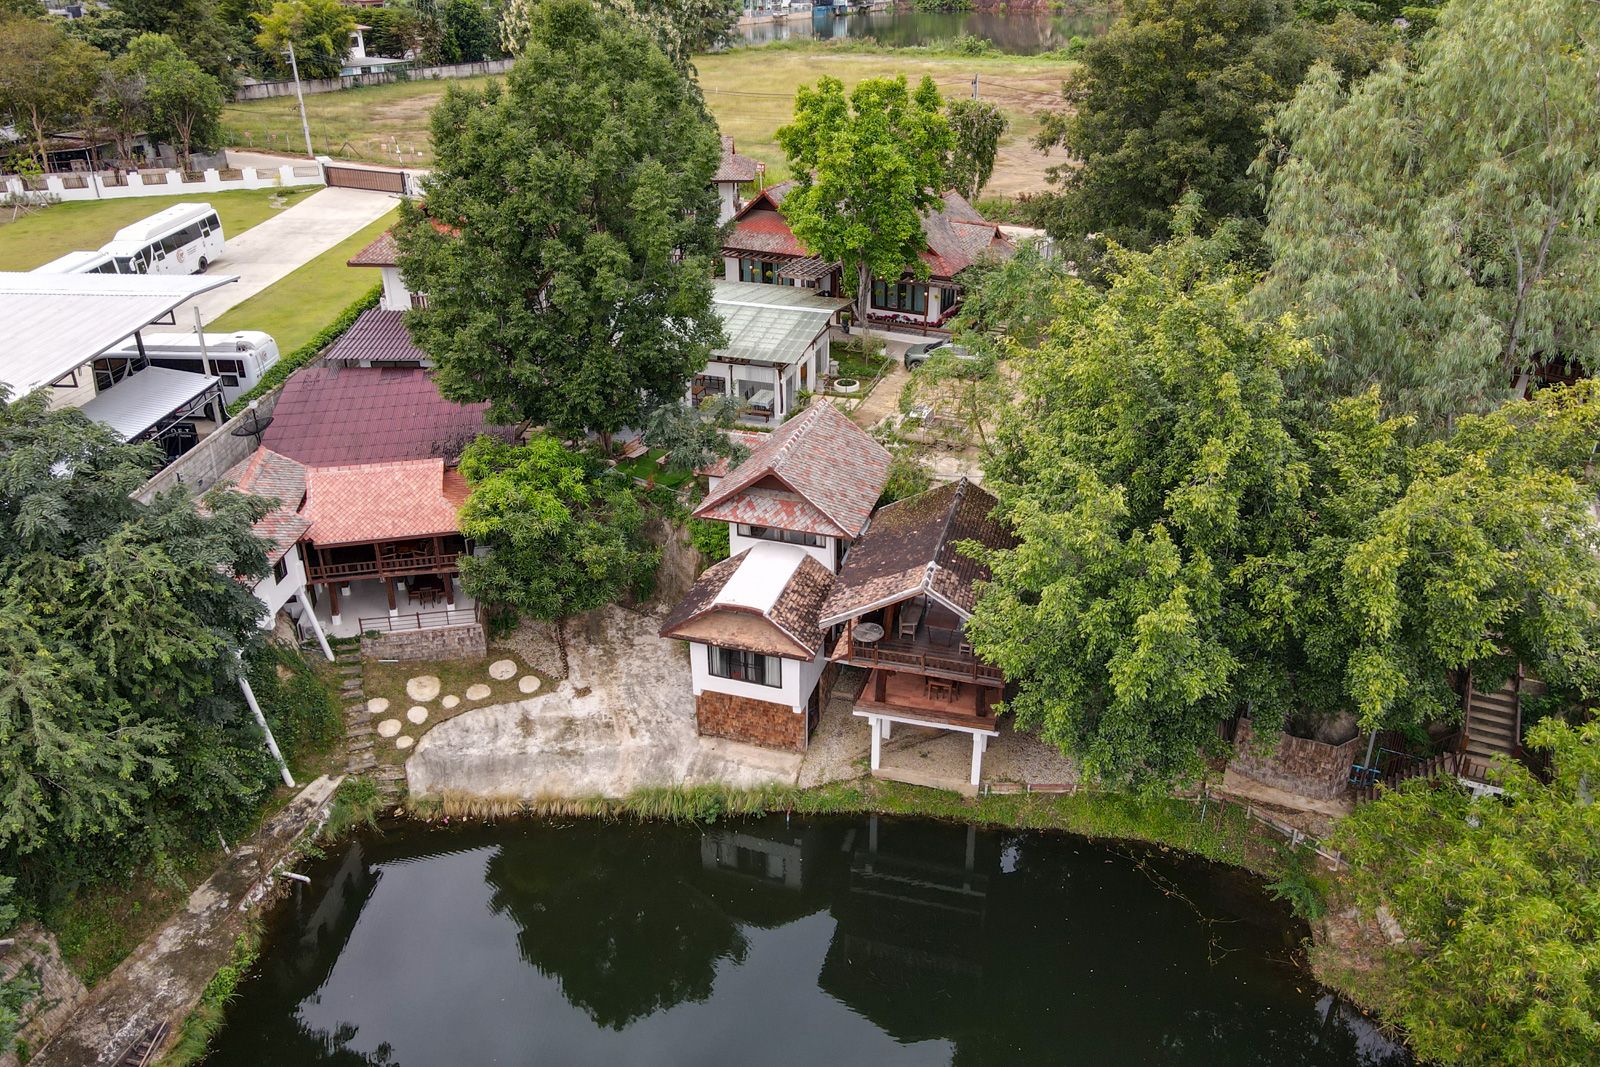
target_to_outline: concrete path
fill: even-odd
[[[245,920],[245,907],[267,891],[269,875],[293,843],[325,811],[340,780],[323,777],[311,783],[248,842],[238,845],[223,866],[191,894],[186,909],[160,928],[93,989],[61,1031],[29,1060],[30,1067],[79,1067],[116,1063],[130,1045],[149,1029],[164,1021],[176,1032],[217,970],[228,961]]]
[[[887,415],[899,411],[900,395],[910,375],[903,360],[907,343],[889,340],[886,344],[886,353],[893,361],[890,368],[858,407],[850,413],[851,419],[864,429],[870,430]]]
[[[471,710],[439,724],[421,737],[406,765],[409,788],[414,795],[466,794],[475,796],[519,799],[624,795],[640,787],[721,783],[740,788],[796,782],[802,755],[698,736],[687,655],[681,644],[657,637],[661,616],[611,606],[589,615],[569,629],[569,677],[552,690],[521,701]]]
[[[239,281],[202,295],[177,311],[175,330],[193,329],[195,307],[199,308],[203,322],[208,323],[251,296],[263,290],[384,215],[395,206],[399,198],[393,194],[343,188],[323,189],[237,236],[227,235],[223,255],[209,265],[209,271],[239,277]]]

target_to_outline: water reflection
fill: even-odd
[[[1318,991],[1288,964],[1295,933],[1249,878],[1137,849],[1106,847],[1056,836],[887,819],[794,821],[779,818],[712,828],[547,823],[447,832],[402,828],[360,838],[313,872],[314,883],[276,915],[258,971],[244,986],[208,1064],[748,1063],[1063,1063],[1389,1065],[1409,1062],[1358,1014]]]
[[[1007,13],[997,11],[931,12],[885,10],[837,15],[826,8],[797,12],[780,21],[768,21],[740,27],[739,34],[744,44],[762,44],[793,39],[823,40],[870,37],[893,47],[923,46],[964,34],[989,39],[1000,52],[1020,55],[1033,55],[1065,48],[1074,36],[1087,38],[1106,32],[1115,16],[1104,9],[1082,8],[1053,12],[1031,11]]]

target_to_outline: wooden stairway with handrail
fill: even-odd
[[[1468,676],[1463,699],[1463,725],[1460,750],[1475,760],[1488,763],[1498,757],[1514,758],[1521,750],[1521,704],[1522,674],[1521,670],[1494,692],[1484,693],[1474,688],[1472,677]]]

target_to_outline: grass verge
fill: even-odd
[[[340,315],[341,311],[364,295],[379,281],[376,270],[347,267],[346,261],[394,224],[397,212],[391,212],[305,264],[277,282],[230,309],[207,327],[208,331],[262,330],[274,336],[281,353],[291,353],[307,344]]]
[[[257,956],[260,942],[260,925],[253,918],[236,940],[229,961],[211,979],[196,1006],[183,1023],[171,1048],[158,1062],[158,1067],[188,1067],[201,1061],[208,1050],[211,1039],[224,1022],[227,1006],[234,997],[237,986],[253,964]]]
[[[0,214],[0,271],[28,271],[74,250],[95,250],[108,242],[119,229],[180,202],[210,202],[219,214],[227,239],[236,236],[321,189],[321,186],[299,186],[279,189],[233,190],[218,192],[192,192],[185,195],[68,202],[50,205],[6,223],[9,214]]]

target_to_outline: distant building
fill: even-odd
[[[729,222],[743,205],[742,190],[744,185],[758,180],[763,168],[759,162],[751,158],[737,153],[733,136],[722,135],[722,159],[713,181],[719,192],[721,207],[718,220],[719,224]]]
[[[347,52],[340,73],[341,77],[351,77],[366,74],[377,74],[408,67],[412,61],[408,58],[383,57],[367,54],[364,32],[373,27],[359,23],[350,32]]]

